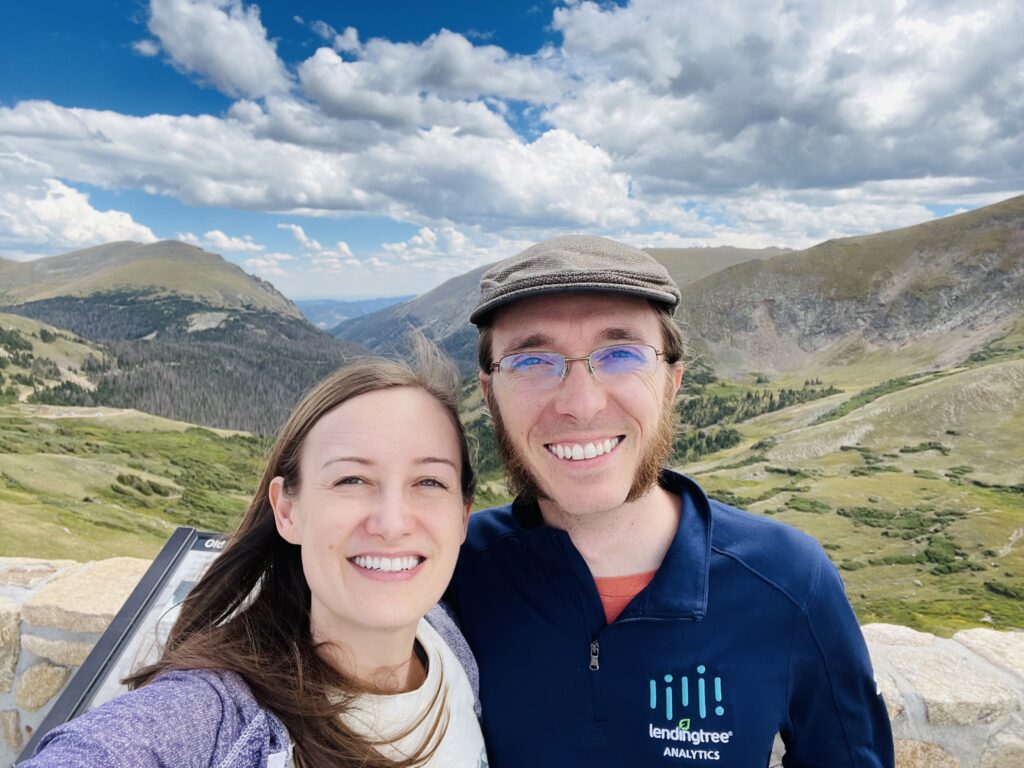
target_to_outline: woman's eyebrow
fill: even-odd
[[[377,463],[365,457],[355,456],[338,456],[329,459],[321,465],[321,470],[334,463],[349,462],[361,464],[367,466],[372,466]],[[458,467],[455,462],[448,458],[442,457],[425,456],[414,460],[418,464],[440,463],[448,465],[458,472]]]
[[[369,466],[376,463],[364,457],[356,456],[337,456],[329,459],[321,465],[320,469],[323,469],[334,463],[343,462],[349,462],[361,464]]]
[[[458,473],[458,468],[455,462],[447,458],[441,457],[427,457],[423,457],[416,460],[419,463],[425,464],[434,463],[440,463],[448,465]]]

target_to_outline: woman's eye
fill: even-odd
[[[447,490],[448,486],[443,482],[438,479],[434,478],[425,478],[419,481],[420,486],[435,487],[441,488]]]
[[[363,478],[356,476],[348,476],[337,479],[333,484],[334,486],[345,485],[356,485],[364,483]]]

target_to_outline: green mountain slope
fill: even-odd
[[[1005,332],[1024,312],[1024,200],[1023,196],[963,214],[877,235],[830,241],[809,249],[730,267],[683,287],[679,315],[701,351],[719,374],[738,375],[753,371],[775,373],[841,367],[879,353],[905,359],[913,370],[951,365]]]
[[[131,408],[193,423],[269,434],[275,431],[299,396],[321,378],[365,349],[334,338],[306,322],[295,306],[267,283],[252,277],[217,256],[180,243],[167,242],[146,246],[118,243],[24,264],[0,264],[1,277],[13,275],[15,279],[0,291],[12,303],[3,310],[63,329],[62,334],[90,339],[94,351],[78,368],[79,379],[40,368],[48,358],[46,352],[22,351],[24,365],[36,367],[33,378],[19,372],[19,386],[36,390],[32,394],[18,390],[18,397],[49,404]]]
[[[1024,346],[1011,357],[894,380],[883,386],[845,392],[737,424],[742,439],[738,447],[686,467],[716,497],[758,513],[775,516],[816,536],[839,566],[861,620],[885,620],[945,633],[964,626],[1024,627],[1024,603],[1019,598],[1024,580]]]
[[[29,262],[0,261],[0,305],[19,305],[58,297],[85,296],[129,290],[161,295],[171,293],[210,306],[226,308],[248,308],[276,312],[297,318],[302,317],[297,308],[267,282],[250,275],[216,255],[177,241],[163,241],[146,245],[130,242],[117,242]]]
[[[0,406],[0,555],[81,559],[85,560],[119,555],[154,556],[176,525],[187,525],[209,530],[229,530],[236,524],[255,485],[266,443],[249,435],[213,431],[128,410],[21,405]]]
[[[85,371],[90,359],[95,359],[103,354],[103,347],[61,329],[24,317],[0,313],[0,403],[25,400],[36,387],[51,387],[67,382],[91,391],[95,386]]]

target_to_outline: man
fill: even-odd
[[[859,628],[835,569],[814,540],[782,524],[709,500],[693,480],[662,468],[671,447],[674,399],[683,375],[681,333],[671,319],[680,293],[664,268],[642,251],[603,238],[572,236],[550,239],[494,266],[482,277],[480,302],[470,318],[479,328],[480,379],[516,498],[512,505],[473,515],[449,596],[479,662],[485,735],[492,766],[766,766],[777,731],[786,742],[785,766],[824,768],[893,766],[890,726]]]

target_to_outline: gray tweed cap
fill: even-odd
[[[606,292],[626,294],[647,298],[670,314],[680,302],[679,289],[665,268],[644,251],[606,238],[580,235],[571,235],[548,239],[494,265],[481,277],[479,302],[470,316],[470,321],[479,326],[489,324],[492,311],[506,304],[537,295],[560,292]]]

